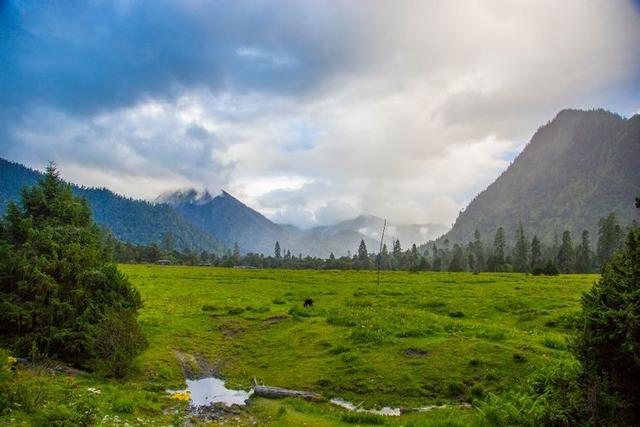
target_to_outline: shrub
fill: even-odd
[[[245,309],[241,307],[231,307],[233,308],[229,308],[227,312],[230,315],[238,315],[244,313]]]
[[[144,349],[148,344],[140,332],[134,312],[111,311],[104,314],[102,322],[92,328],[92,332],[88,335],[88,339],[94,366],[105,375],[120,378],[124,377],[133,365],[134,356]]]

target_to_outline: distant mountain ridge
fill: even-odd
[[[547,242],[565,229],[571,230],[575,240],[584,229],[588,230],[595,242],[598,219],[614,211],[623,223],[630,223],[635,217],[634,198],[640,194],[640,114],[625,118],[604,110],[563,110],[551,121],[538,129],[527,146],[507,169],[485,190],[478,195],[458,217],[452,229],[441,238],[456,242],[471,241],[476,228],[490,242],[497,228],[503,226],[510,240],[520,221],[531,238],[534,233]]]
[[[273,255],[275,242],[279,242],[283,251],[290,251],[293,256],[304,255],[327,257],[333,252],[337,256],[345,255],[350,252],[354,254],[363,239],[372,252],[376,246],[376,241],[365,235],[353,230],[341,230],[335,233],[324,233],[313,230],[303,230],[291,225],[283,225],[275,223],[223,190],[220,195],[212,197],[208,191],[200,193],[193,189],[188,189],[164,194],[156,199],[156,203],[168,203],[179,213],[193,224],[221,240],[230,249],[237,243],[242,253],[251,252]]]
[[[106,189],[81,187],[72,184],[72,189],[75,194],[86,198],[90,203],[95,221],[99,224],[108,228],[118,240],[131,243],[149,245],[154,242],[160,243],[165,233],[169,233],[173,236],[177,249],[206,250],[212,252],[220,252],[224,247],[215,237],[203,232],[181,216],[168,205],[158,205],[128,198],[118,195]],[[18,201],[20,197],[20,192],[23,187],[33,185],[41,178],[42,173],[28,168],[20,164],[8,161],[0,158],[0,212],[3,212],[9,201]]]
[[[332,252],[336,257],[356,253],[362,239],[370,252],[378,252],[384,219],[371,215],[364,215],[332,225],[315,227],[309,230],[304,230],[294,226],[275,223],[223,190],[220,195],[213,197],[209,191],[199,192],[194,189],[185,189],[163,194],[156,199],[156,203],[167,203],[192,223],[221,240],[227,248],[232,248],[237,243],[242,252],[254,252],[269,255],[273,253],[275,242],[278,241],[283,251],[289,250],[295,257],[299,254],[323,257],[328,257]],[[419,244],[436,237],[447,231],[445,226],[434,224],[398,225],[388,224],[385,241],[390,246],[392,239],[399,239],[408,247],[414,242]]]

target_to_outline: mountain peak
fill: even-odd
[[[193,188],[187,188],[182,190],[168,191],[163,193],[155,199],[155,203],[167,204],[173,207],[190,204],[202,205],[208,203],[214,198],[207,189],[201,192]]]

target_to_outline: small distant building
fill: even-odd
[[[160,259],[156,261],[156,264],[161,265],[170,265],[174,263],[171,260],[167,259]]]
[[[254,266],[238,265],[236,266],[235,266],[232,268],[239,269],[256,269],[256,267]]]
[[[211,264],[207,262],[200,262],[196,265],[201,266],[211,266]]]

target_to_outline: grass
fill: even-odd
[[[97,407],[99,417],[116,415],[134,425],[137,417],[157,423],[169,423],[177,415],[165,409],[177,404],[164,396],[163,388],[181,388],[185,381],[177,354],[208,361],[233,388],[248,388],[254,379],[267,385],[309,390],[359,403],[366,407],[416,407],[473,401],[489,393],[499,394],[514,388],[538,368],[569,357],[566,348],[566,336],[573,328],[581,294],[589,288],[598,276],[578,275],[547,277],[512,274],[429,273],[383,272],[381,286],[377,286],[374,272],[330,271],[246,270],[198,267],[123,265],[119,267],[139,289],[145,304],[139,319],[150,345],[138,362],[139,367],[126,382],[110,382],[90,377],[74,379],[56,378],[52,383],[61,390],[94,386],[106,389]],[[442,409],[424,413],[383,418],[346,412],[328,405],[288,400],[278,402],[256,398],[243,422],[276,425],[346,425],[373,423],[413,425],[468,425],[479,417],[475,410]],[[302,307],[306,298],[313,299],[313,307]],[[20,411],[13,411],[13,417],[21,417]]]

